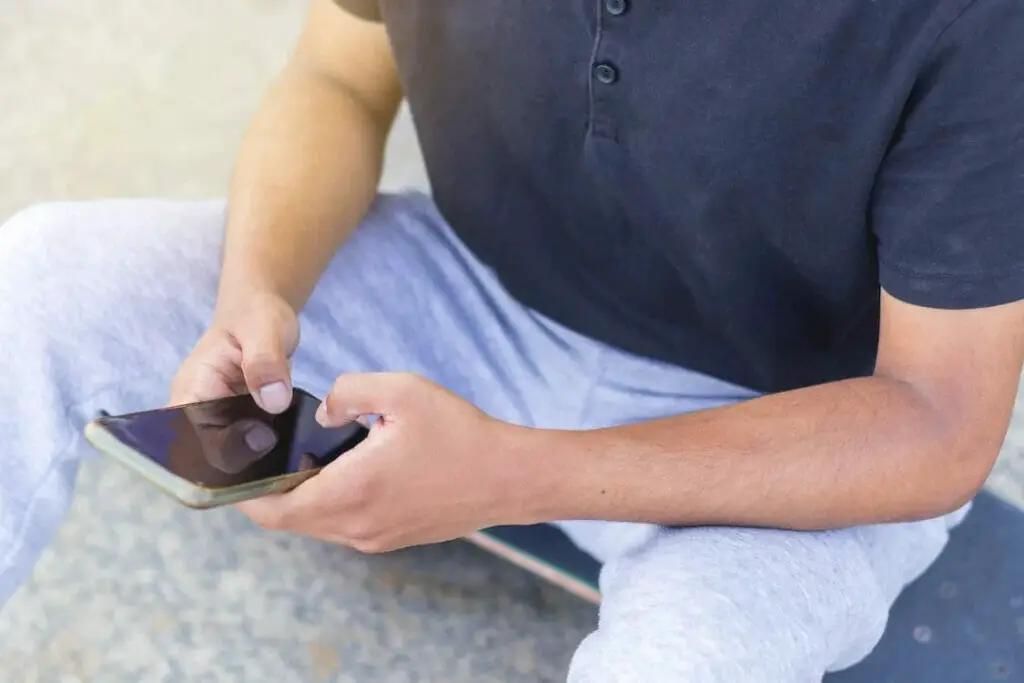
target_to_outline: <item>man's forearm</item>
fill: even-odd
[[[335,82],[293,64],[279,77],[264,100],[245,137],[232,184],[219,305],[243,304],[248,292],[266,289],[282,296],[298,311],[305,303],[337,248],[364,216],[375,195],[381,172],[383,152],[388,125]]]
[[[865,523],[919,519],[939,515],[961,505],[980,487],[1000,446],[998,441],[979,442],[977,430],[962,429],[905,383],[876,377],[844,381],[765,397],[726,407],[665,419],[587,432],[534,432],[529,449],[535,458],[531,476],[542,482],[537,489],[538,518],[551,519],[603,519],[652,522],[670,525],[730,525],[801,529],[825,529]],[[1007,416],[994,416],[1005,424]]]

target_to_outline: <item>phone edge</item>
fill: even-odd
[[[141,476],[152,485],[189,507],[199,508],[208,507],[211,502],[209,491],[177,476],[153,462],[143,454],[119,440],[96,419],[86,424],[84,434],[88,442],[99,451],[115,460],[121,465]]]
[[[85,425],[84,435],[87,441],[100,452],[110,457],[124,467],[140,476],[156,488],[188,507],[195,509],[207,509],[237,503],[275,493],[284,493],[295,488],[318,472],[321,468],[283,475],[246,484],[214,489],[202,487],[178,476],[153,462],[150,458],[119,440],[97,420],[93,420]]]

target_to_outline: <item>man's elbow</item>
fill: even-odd
[[[962,432],[959,438],[943,439],[925,455],[934,471],[933,475],[935,483],[931,504],[932,517],[944,515],[956,511],[972,500],[984,486],[998,459],[1004,435],[994,438],[986,435],[966,437]]]

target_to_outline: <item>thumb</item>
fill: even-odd
[[[284,412],[292,403],[292,388],[289,365],[283,339],[271,329],[250,331],[246,337],[239,340],[242,351],[242,359],[241,368],[247,388],[261,408],[270,413],[277,414]]]
[[[352,373],[339,376],[317,412],[316,420],[324,427],[337,427],[367,415],[395,416],[396,412],[404,411],[419,400],[429,383],[426,379],[412,373]]]

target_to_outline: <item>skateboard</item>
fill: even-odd
[[[598,583],[600,564],[593,557],[576,547],[566,535],[552,524],[492,527],[475,533],[465,539],[471,543],[589,602],[596,604],[600,602]]]

